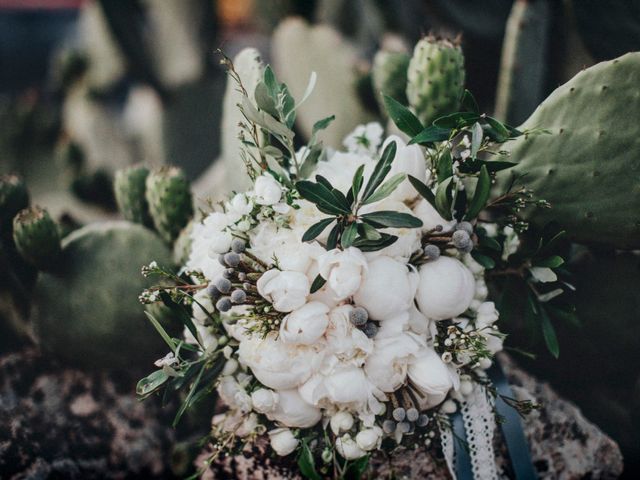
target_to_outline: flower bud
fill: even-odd
[[[227,252],[229,253],[224,254],[224,262],[227,266],[235,268],[236,267],[240,264],[240,259],[241,261],[240,255],[234,252]]]
[[[219,278],[216,283],[216,286],[219,291],[224,294],[228,294],[230,292],[232,285],[230,280],[226,278]]]
[[[430,260],[435,260],[439,258],[441,254],[440,248],[435,245],[431,244],[429,244],[424,247],[424,255]]]
[[[231,244],[231,248],[232,252],[240,254],[240,253],[244,252],[246,248],[246,244],[244,240],[237,238],[233,240]]]
[[[413,422],[417,421],[419,417],[419,413],[417,409],[412,407],[412,408],[407,409],[406,413],[406,417],[408,421]]]
[[[340,433],[350,430],[352,428],[354,421],[353,416],[348,412],[344,411],[340,411],[331,417],[330,424],[332,430],[335,435],[340,435]]]
[[[278,456],[285,456],[295,451],[299,443],[289,428],[278,428],[268,432],[271,446]]]
[[[230,297],[232,302],[232,303],[239,304],[243,304],[246,300],[247,296],[245,292],[243,290],[237,289],[232,292]]]
[[[457,230],[461,230],[466,231],[470,236],[473,232],[473,227],[471,223],[467,221],[462,221],[457,224],[455,228]]]
[[[362,326],[367,323],[368,317],[368,312],[362,307],[355,307],[349,314],[349,318],[353,325],[358,327]]]
[[[228,297],[221,297],[216,303],[216,309],[221,312],[225,312],[229,311],[232,307],[232,303],[230,298]]]
[[[404,408],[400,407],[393,409],[392,415],[394,419],[398,422],[402,422],[405,418],[406,416],[406,412]]]
[[[364,326],[362,330],[368,338],[372,338],[375,337],[379,329],[377,325],[376,324],[372,322],[367,322]]]
[[[396,428],[396,424],[397,423],[392,420],[388,419],[383,422],[383,430],[386,434],[390,434],[394,432],[395,432]]]
[[[357,444],[362,450],[369,451],[374,449],[378,447],[380,443],[382,435],[382,431],[380,427],[374,426],[374,427],[365,429],[359,432],[356,436],[355,440]]]
[[[251,394],[251,398],[253,406],[253,409],[259,413],[266,414],[272,412],[275,408],[278,401],[278,394],[274,391],[269,389],[261,388],[256,390]]]

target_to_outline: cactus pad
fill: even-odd
[[[58,227],[47,211],[36,206],[20,211],[15,217],[13,223],[13,238],[17,250],[26,261],[39,269],[46,270],[53,269],[58,263],[60,251],[60,237]]]
[[[390,52],[382,50],[375,55],[372,69],[372,73],[375,95],[382,112],[386,112],[386,108],[382,99],[383,94],[391,97],[404,105],[407,104],[406,92],[407,84],[407,71],[411,57],[406,52]]]
[[[27,188],[22,178],[16,175],[10,174],[0,176],[0,227],[4,233],[5,230],[9,231],[11,227],[11,223],[15,215],[21,210],[28,207],[29,203],[29,196]]]
[[[152,221],[150,217],[148,205],[145,194],[146,186],[146,180],[150,170],[143,166],[133,166],[124,169],[118,170],[115,175],[114,184],[114,191],[117,204],[120,211],[125,219],[135,223],[142,224],[146,226],[152,226]]]
[[[460,47],[447,40],[437,40],[432,37],[425,37],[416,44],[407,72],[408,83],[406,92],[409,103],[423,124],[429,125],[439,117],[457,111],[464,89],[465,74],[464,65],[464,57]]]
[[[640,138],[637,119],[640,111],[640,53],[630,53],[617,59],[598,64],[581,72],[571,80],[554,91],[536,110],[521,128],[546,128],[551,134],[527,135],[504,145],[511,153],[510,159],[520,163],[513,170],[517,173],[526,175],[522,180],[538,197],[548,200],[552,205],[551,209],[537,209],[530,219],[535,223],[543,224],[551,219],[559,222],[578,243],[606,243],[618,248],[640,248]]]
[[[175,167],[164,167],[156,171],[150,173],[146,180],[146,196],[154,226],[162,238],[169,244],[173,243],[193,215],[193,203],[189,183],[182,171]]]
[[[140,274],[141,266],[155,260],[162,265],[171,265],[171,253],[154,233],[137,224],[121,221],[89,225],[73,232],[62,241],[61,264],[63,270],[54,274],[42,274],[37,281],[33,297],[32,318],[34,329],[42,347],[71,362],[87,367],[127,367],[134,362],[148,362],[163,351],[163,344],[144,314],[137,297],[144,288],[154,283]]]

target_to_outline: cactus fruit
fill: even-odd
[[[507,24],[503,45],[501,62],[496,99],[495,117],[512,124],[518,124],[524,121],[534,110],[544,97],[547,63],[547,46],[549,39],[548,33],[552,19],[549,2],[545,1],[531,2],[527,0],[517,0],[513,5]]]
[[[159,238],[151,231],[139,225],[124,221],[88,225],[72,233],[62,241],[61,269],[54,273],[43,273],[39,277],[33,292],[32,319],[35,333],[42,347],[69,361],[88,367],[128,367],[134,362],[148,362],[163,351],[163,344],[154,333],[153,327],[145,318],[137,297],[142,290],[152,284],[153,280],[145,279],[140,272],[141,266],[154,260],[163,265],[171,265],[171,253]]]
[[[510,160],[520,163],[513,169],[516,174],[525,175],[520,181],[538,196],[552,203],[552,209],[536,209],[531,215],[530,221],[542,225],[551,220],[559,222],[578,243],[606,243],[621,249],[640,247],[640,136],[637,131],[637,117],[640,107],[640,53],[634,52],[584,70],[552,93],[520,128],[542,127],[549,130],[550,134],[526,135],[503,145],[503,149],[510,151]],[[505,182],[510,175],[505,173],[501,177]]]
[[[155,229],[166,243],[171,244],[178,236],[181,230],[186,226],[193,214],[193,203],[188,180],[180,169],[173,167],[164,167],[149,174],[146,180],[146,197]]]
[[[439,117],[457,111],[464,89],[465,74],[464,65],[464,57],[460,46],[446,39],[439,40],[432,37],[425,37],[416,44],[407,72],[407,87],[406,91],[408,102],[424,125],[429,125]]]
[[[13,238],[17,250],[26,261],[41,270],[53,270],[58,263],[61,247],[58,227],[47,211],[39,207],[35,206],[20,211],[13,220]]]
[[[120,211],[125,219],[134,223],[138,223],[147,226],[152,226],[152,222],[149,212],[148,202],[145,195],[146,187],[146,180],[149,174],[149,170],[143,166],[133,166],[116,171],[114,182],[114,191],[117,204]]]
[[[411,57],[406,52],[392,52],[381,50],[375,56],[373,61],[372,72],[373,82],[376,99],[382,112],[386,112],[386,108],[382,99],[383,94],[391,97],[404,105],[407,104],[406,90],[407,86],[407,71]]]
[[[11,232],[11,223],[15,215],[21,210],[28,207],[29,203],[29,194],[23,179],[16,175],[9,174],[0,176],[0,229],[4,238],[6,232]]]

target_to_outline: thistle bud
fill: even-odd
[[[466,231],[469,235],[473,234],[473,227],[471,223],[466,221],[462,221],[457,224],[455,228],[457,230],[461,230]]]
[[[367,322],[364,326],[362,330],[368,338],[374,338],[378,331],[378,327],[375,323],[371,322]]]
[[[47,211],[36,206],[20,211],[13,220],[13,237],[16,248],[22,257],[37,268],[44,270],[50,270],[54,268],[59,258],[61,249],[59,232],[56,224],[52,219]]]
[[[388,419],[383,422],[382,427],[383,431],[387,434],[390,434],[396,431],[396,422],[393,421]]]
[[[420,414],[416,422],[416,425],[419,427],[424,427],[429,423],[429,419],[428,415],[424,414]]]
[[[215,301],[219,299],[222,295],[223,294],[219,290],[215,284],[212,283],[208,285],[207,289],[207,293],[211,298],[211,299]]]
[[[464,249],[468,248],[469,244],[471,243],[471,239],[468,233],[464,230],[456,230],[452,235],[452,242],[455,247],[459,249]]]
[[[417,421],[419,417],[419,413],[417,409],[412,407],[406,410],[406,419],[411,422],[413,422]]]

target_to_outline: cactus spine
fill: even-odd
[[[13,238],[17,250],[24,259],[37,268],[43,270],[53,270],[58,263],[60,251],[60,237],[57,225],[46,210],[36,206],[20,211],[13,220]]]
[[[151,227],[153,223],[150,216],[148,204],[145,193],[146,191],[146,180],[149,174],[149,170],[143,166],[133,166],[116,171],[114,182],[114,191],[117,204],[120,211],[125,219],[129,221]]]
[[[464,89],[465,74],[463,53],[460,46],[448,40],[437,40],[432,37],[425,37],[416,44],[408,69],[407,76],[408,80],[406,94],[410,105],[424,125],[429,125],[438,117],[457,111]]]
[[[373,61],[372,72],[373,82],[376,99],[382,112],[386,112],[385,106],[382,100],[382,95],[388,95],[404,105],[408,104],[407,103],[406,91],[407,87],[407,71],[411,57],[406,52],[392,52],[381,50],[375,56]]]
[[[172,244],[189,221],[193,214],[193,204],[188,181],[182,171],[175,167],[164,167],[156,171],[150,173],[146,180],[146,197],[155,229],[166,243]]]

